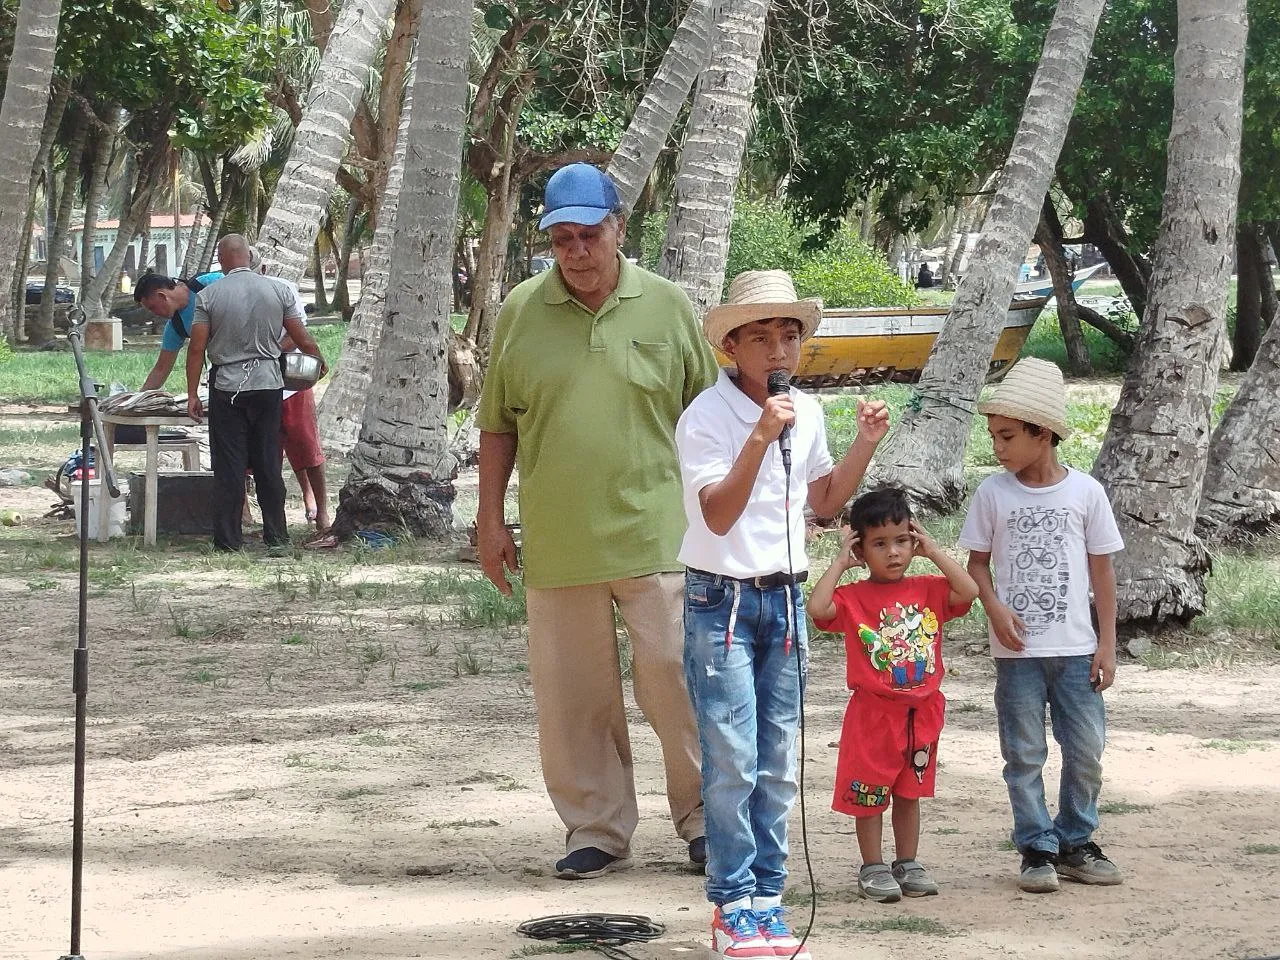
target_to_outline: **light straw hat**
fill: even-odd
[[[979,414],[1003,416],[1029,423],[1050,430],[1065,440],[1070,432],[1066,422],[1066,395],[1063,375],[1057,364],[1037,358],[1026,358],[1018,361],[984,401],[978,403]]]
[[[806,340],[815,333],[822,319],[822,301],[818,299],[799,299],[790,275],[784,270],[766,270],[741,272],[730,284],[725,303],[710,309],[703,320],[704,334],[713,347],[720,350],[726,335],[742,325],[756,321],[773,318],[793,318],[801,323],[801,340]]]

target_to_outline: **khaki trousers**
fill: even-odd
[[[616,604],[632,642],[634,699],[661,742],[671,816],[677,834],[687,842],[705,834],[700,786],[700,756],[698,732],[684,678],[683,573],[663,573],[597,584],[551,589],[528,589],[529,667],[538,712],[540,751],[546,788],[565,827],[567,852],[593,846],[615,856],[628,856],[630,840],[638,822],[632,755],[625,713],[614,610]]]

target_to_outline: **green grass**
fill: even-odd
[[[1098,813],[1106,815],[1120,815],[1141,812],[1148,812],[1154,809],[1152,805],[1131,803],[1124,801],[1110,801],[1099,804]]]
[[[512,582],[512,594],[508,596],[500,593],[487,578],[454,570],[445,570],[426,573],[419,583],[418,594],[423,603],[456,605],[456,611],[447,618],[467,626],[480,627],[501,627],[527,622],[527,615],[524,583],[518,579]]]
[[[1200,744],[1204,748],[1217,750],[1233,754],[1240,754],[1255,750],[1264,751],[1270,749],[1270,744],[1264,741],[1254,741],[1236,738],[1228,739],[1214,739],[1202,740]]]
[[[931,918],[911,915],[900,914],[887,917],[863,920],[845,920],[842,926],[863,932],[874,933],[892,932],[944,937],[953,935],[951,930],[943,924]]]
[[[70,351],[45,351],[18,349],[12,359],[0,364],[0,402],[51,403],[70,403],[78,399],[78,380],[74,358]],[[105,386],[117,381],[130,389],[138,389],[153,366],[159,349],[159,337],[129,337],[138,341],[117,352],[86,352],[86,365],[91,378]],[[311,331],[331,367],[335,366],[346,330],[346,324],[312,325]],[[185,374],[181,356],[164,387],[172,392],[185,392]]]

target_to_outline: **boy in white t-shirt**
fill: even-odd
[[[1059,876],[1090,884],[1121,884],[1122,873],[1091,839],[1098,823],[1097,801],[1102,783],[1101,757],[1105,741],[1105,708],[1101,692],[1113,684],[1116,662],[1116,596],[1111,554],[1124,548],[1106,493],[1095,478],[1059,464],[1055,448],[1068,434],[1063,376],[1057,365],[1036,358],[1020,360],[978,410],[986,415],[995,453],[1004,470],[985,479],[975,492],[958,544],[970,550],[968,570],[977,582],[987,617],[997,679],[995,697],[1004,769],[1014,820],[1012,840],[1023,856],[1018,886],[1029,893],[1057,891]],[[1042,775],[1047,753],[1045,725],[1046,704],[1063,758],[1057,817],[1049,818]],[[1097,614],[1097,631],[1091,619],[1090,591]]]
[[[819,516],[835,516],[856,489],[878,443],[889,430],[884,402],[858,403],[858,436],[838,465],[829,457],[821,403],[786,385],[798,367],[801,343],[813,334],[821,321],[821,303],[799,300],[785,271],[753,271],[738,276],[729,287],[727,303],[709,311],[703,323],[707,339],[737,364],[736,376],[720,371],[718,382],[698,396],[679,419],[676,434],[689,527],[678,558],[686,565],[685,660],[687,682],[699,726],[707,842],[707,896],[714,905],[711,946],[720,955],[732,958],[810,957],[783,919],[781,896],[786,876],[787,820],[797,794],[795,749],[806,639],[801,583],[807,576],[804,511],[807,501]],[[789,467],[777,441],[787,428],[794,461]],[[770,395],[770,375],[779,378],[777,391]]]

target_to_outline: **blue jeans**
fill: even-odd
[[[1075,847],[1089,841],[1098,824],[1097,802],[1102,782],[1101,758],[1105,742],[1105,706],[1102,696],[1090,684],[1091,655],[1059,657],[997,658],[995,700],[1004,770],[1014,821],[1012,841],[1020,851],[1037,850],[1055,854],[1062,848]],[[1062,766],[1057,817],[1049,818],[1042,773],[1047,756],[1045,721],[1046,704],[1049,708],[1053,734],[1062,751]]]
[[[808,660],[802,592],[798,586],[790,587],[793,637],[789,654],[784,647],[787,625],[787,588],[762,589],[722,578],[691,572],[686,575],[685,626],[685,666],[687,682],[698,724],[702,753],[702,785],[708,850],[707,897],[718,905],[749,897],[780,896],[786,879],[787,819],[797,795],[795,747],[800,703],[801,662]],[[732,642],[725,643],[737,597]]]

